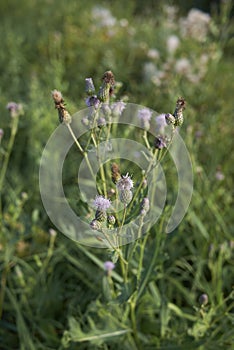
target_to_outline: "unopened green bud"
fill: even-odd
[[[176,119],[175,121],[175,117],[171,114],[169,113],[168,112],[165,116],[166,123],[169,125],[175,125]]]
[[[132,199],[133,195],[131,190],[122,190],[120,191],[119,192],[119,197],[120,201],[126,205],[130,203]]]
[[[90,224],[90,226],[93,230],[97,230],[97,231],[101,230],[101,224],[98,220],[94,219],[93,219]]]
[[[95,218],[97,221],[102,222],[106,221],[107,217],[106,211],[102,210],[100,210],[98,209],[95,214]]]
[[[114,215],[109,215],[107,218],[108,223],[112,225],[114,225],[116,221],[116,219]]]
[[[97,96],[100,101],[106,103],[110,102],[109,101],[109,97],[111,94],[113,90],[113,87],[115,83],[114,76],[112,72],[110,71],[106,71],[108,72],[105,72],[102,78],[102,82],[103,80],[102,86],[101,86]]]

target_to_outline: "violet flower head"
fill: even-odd
[[[128,172],[127,174],[122,176],[120,180],[119,179],[116,185],[119,191],[121,191],[128,190],[128,191],[133,188],[133,182],[129,175],[128,176]]]
[[[169,140],[166,138],[168,137],[160,136],[160,135],[155,138],[155,143],[154,141],[155,148],[160,150],[167,147]]]
[[[215,176],[216,180],[221,181],[223,181],[225,179],[225,175],[223,174],[221,170],[217,170]]]
[[[108,261],[104,262],[104,270],[108,272],[110,272],[115,268],[115,264],[111,261]]]
[[[103,127],[106,126],[106,119],[104,117],[100,117],[98,120],[98,125],[99,127]]]
[[[122,102],[124,101],[119,101],[117,102],[116,102],[111,105],[111,109],[112,111],[113,117],[119,117],[122,113],[123,111],[126,107],[126,103]]]
[[[201,294],[199,298],[199,302],[201,306],[203,306],[207,304],[208,302],[208,295],[204,293],[205,294]]]
[[[93,95],[95,91],[94,83],[93,82],[92,78],[86,78],[85,81],[85,90],[88,95]]]
[[[144,108],[138,111],[138,118],[139,118],[141,123],[141,127],[147,130],[149,130],[150,126],[150,121],[152,113],[148,108]]]
[[[163,114],[165,113],[159,115],[155,118],[156,124],[156,132],[159,133],[163,133],[165,128],[167,127],[167,123],[165,118],[166,114]]]
[[[110,200],[103,197],[102,195],[98,195],[93,202],[94,207],[98,210],[102,211],[106,211],[111,205],[111,201]]]
[[[94,106],[95,109],[97,109],[100,103],[100,100],[96,97],[98,96],[95,95],[91,96],[87,98],[86,99],[85,101],[87,106],[89,107]]]
[[[9,102],[6,107],[9,112],[10,112],[12,118],[13,117],[19,116],[23,109],[22,105],[20,104],[18,104],[14,102]]]
[[[56,90],[51,91],[51,94],[53,99],[56,104],[58,104],[62,102],[63,102],[63,100],[62,93],[59,91],[55,89]]]

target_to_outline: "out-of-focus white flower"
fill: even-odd
[[[123,28],[127,27],[129,23],[127,19],[125,18],[121,18],[123,19],[120,19],[119,23],[122,28],[123,26]]]
[[[159,115],[155,118],[156,124],[156,133],[158,134],[162,134],[164,133],[164,129],[168,126],[167,125],[165,117],[166,114],[164,113]]]
[[[180,22],[180,27],[182,35],[190,37],[200,42],[201,42],[205,41],[207,36],[211,19],[210,15],[201,11],[197,9],[193,8],[189,12],[186,18],[181,19]]]
[[[112,15],[109,9],[99,6],[97,6],[92,9],[92,16],[96,25],[102,27],[108,27],[108,28],[112,27],[116,25],[116,18],[112,16]]]
[[[168,28],[175,29],[177,26],[176,17],[178,10],[177,6],[165,5],[164,4],[163,9],[165,13],[165,20],[164,25]]]
[[[160,86],[161,85],[161,81],[164,77],[164,72],[160,70],[159,71],[157,67],[154,63],[150,62],[146,62],[143,67],[143,75],[145,82],[151,82],[155,84],[156,86]]]
[[[167,50],[169,54],[173,55],[179,46],[180,45],[180,41],[178,37],[175,35],[170,35],[167,40],[166,44],[167,46]]]
[[[175,64],[175,71],[180,74],[186,75],[190,73],[191,71],[191,65],[190,61],[186,58],[180,58],[182,59],[178,59]]]
[[[215,176],[216,180],[221,181],[223,181],[225,179],[225,175],[223,174],[221,170],[217,170]]]
[[[147,53],[147,57],[151,59],[158,59],[160,56],[160,54],[158,50],[156,49],[149,49],[149,51]]]

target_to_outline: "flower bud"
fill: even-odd
[[[181,126],[183,123],[183,111],[185,108],[185,103],[186,105],[184,98],[180,97],[180,99],[179,97],[176,103],[176,107],[173,115],[175,118],[175,126]]]
[[[171,114],[169,113],[168,112],[165,116],[166,123],[169,125],[175,125],[176,119],[175,121],[175,117]]]
[[[131,202],[133,195],[131,191],[132,190],[123,190],[119,191],[119,197],[120,201],[126,205],[127,205]]]
[[[206,294],[201,294],[199,298],[199,302],[201,306],[206,305],[208,302],[208,295]]]
[[[97,97],[102,102],[107,103],[109,102],[109,98],[113,91],[113,87],[115,83],[114,76],[112,72],[110,71],[106,71],[108,72],[105,72],[102,78],[103,83],[99,90]]]
[[[118,164],[116,163],[112,163],[111,168],[112,181],[116,184],[121,178],[120,170]]]
[[[102,222],[106,221],[107,217],[106,211],[104,210],[96,210],[95,217],[96,220],[100,222]]]
[[[114,215],[109,215],[107,218],[107,220],[110,225],[114,225],[116,221],[116,219]]]
[[[154,143],[155,148],[160,150],[167,147],[169,143],[169,139],[165,136],[162,136],[160,135],[156,137]]]
[[[91,229],[99,231],[100,229],[101,231],[101,224],[98,220],[94,219],[93,219],[90,224]]]
[[[149,205],[149,200],[147,197],[143,199],[141,203],[141,212],[140,212],[142,216],[146,215],[146,214],[149,210],[150,206]]]
[[[95,93],[95,89],[94,84],[92,78],[86,78],[85,81],[85,89],[86,93],[90,96],[94,94]]]
[[[63,113],[63,121],[61,121],[65,124],[70,124],[72,122],[72,118],[68,111],[66,110],[64,110]]]

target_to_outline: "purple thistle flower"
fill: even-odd
[[[150,121],[152,113],[148,108],[144,108],[138,111],[138,115],[139,119],[146,121]]]
[[[55,103],[59,104],[59,103],[63,102],[63,100],[62,93],[59,91],[55,89],[56,90],[51,91],[52,98],[53,98]]]
[[[101,111],[103,112],[104,116],[108,117],[111,113],[111,110],[108,104],[107,103],[103,103],[101,107]]]
[[[144,108],[138,111],[138,118],[139,118],[141,123],[141,127],[147,130],[150,128],[150,121],[152,113],[148,108]]]
[[[219,181],[223,181],[225,177],[225,175],[220,171],[222,170],[217,170],[216,175],[215,173],[215,178]]]
[[[23,109],[21,104],[18,104],[14,102],[9,102],[6,107],[9,112],[10,112],[11,116],[11,117],[15,117],[19,115],[22,111],[22,109]]]
[[[85,90],[88,95],[94,95],[92,94],[96,91],[95,90],[94,84],[92,78],[86,78],[85,81]]]
[[[106,126],[106,119],[104,117],[100,117],[98,120],[98,126],[101,127]]]
[[[199,298],[199,302],[201,306],[203,306],[207,304],[208,302],[208,295],[204,293],[205,294],[201,294]]]
[[[122,175],[122,178],[119,180],[118,181],[116,185],[118,189],[118,190],[122,191],[127,190],[129,190],[133,188],[133,182],[129,175],[128,176],[128,172],[126,175]]]
[[[121,115],[123,111],[126,107],[126,103],[123,102],[123,101],[120,101],[113,103],[111,106],[113,117],[119,117]]]
[[[94,106],[95,109],[97,109],[100,103],[100,100],[96,97],[98,96],[95,95],[91,96],[87,98],[86,99],[85,101],[87,106],[89,107]]]
[[[167,147],[168,141],[169,140],[165,137],[159,135],[159,137],[158,135],[155,139],[155,148],[160,150]]]
[[[103,197],[102,195],[98,195],[93,202],[94,207],[98,210],[102,211],[106,211],[111,205],[111,201],[110,200]]]
[[[108,261],[104,262],[104,270],[108,272],[110,272],[115,268],[115,264],[111,261]]]
[[[167,125],[167,123],[165,117],[166,114],[162,114],[158,115],[155,119],[156,123],[156,132],[159,133],[163,133],[165,128]]]

